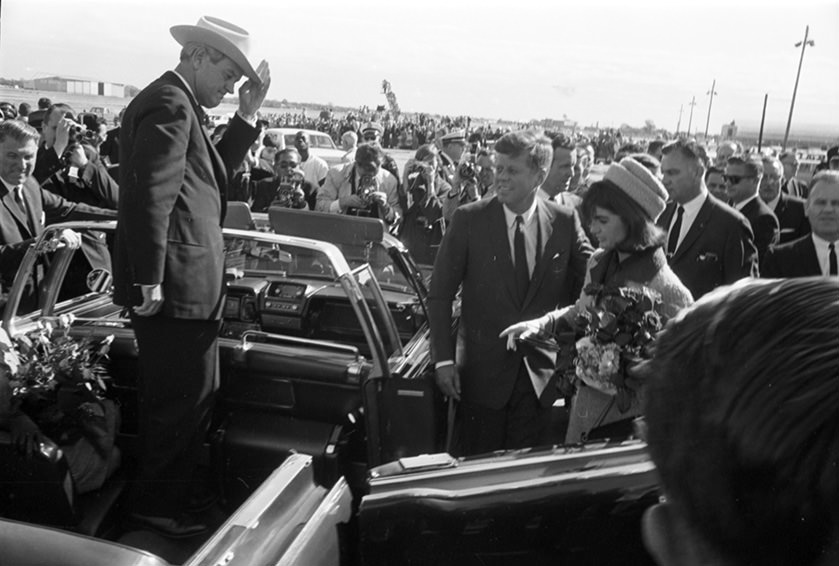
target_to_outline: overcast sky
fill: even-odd
[[[0,77],[13,78],[65,75],[143,86],[177,63],[178,46],[169,34],[170,25],[195,23],[203,13],[229,20],[249,30],[253,38],[252,60],[267,59],[273,76],[269,98],[356,106],[385,104],[380,82],[388,78],[403,110],[521,120],[567,116],[583,125],[618,126],[625,123],[641,127],[646,119],[674,131],[683,105],[682,131],[687,127],[691,98],[695,96],[693,130],[704,131],[712,82],[716,78],[710,132],[733,120],[745,128],[758,125],[765,92],[769,94],[767,122],[776,129],[785,125],[800,55],[794,44],[803,38],[806,24],[816,45],[806,50],[792,128],[827,127],[839,133],[839,0],[620,1],[498,0],[299,0],[116,0],[2,0],[0,16]]]

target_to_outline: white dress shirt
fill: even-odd
[[[531,277],[537,260],[538,221],[537,207],[536,198],[528,210],[521,214],[523,221],[523,227],[527,260],[529,272]],[[519,216],[504,205],[503,208],[506,220],[508,239],[512,258],[515,264],[515,251],[516,217]]]
[[[684,204],[676,203],[677,207],[682,206],[684,210],[683,214],[681,227],[676,247],[678,249],[696,218],[709,195],[706,189],[693,199]],[[668,228],[668,236],[674,225],[678,216],[678,212],[674,213]]]
[[[826,276],[829,275],[829,247],[830,242],[821,238],[814,233],[811,233],[811,237],[814,244],[817,258],[822,274]],[[834,245],[834,249],[838,259],[839,259],[839,241],[832,242]]]

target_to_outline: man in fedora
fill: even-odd
[[[227,179],[257,137],[256,116],[270,85],[269,67],[263,60],[255,71],[247,59],[249,36],[245,30],[219,19],[203,16],[196,25],[172,26],[171,33],[182,47],[179,64],[141,91],[127,107],[121,126],[119,167],[120,198],[114,262],[114,302],[128,308],[139,349],[139,464],[132,517],[139,525],[170,537],[189,537],[207,529],[188,512],[191,481],[211,413],[217,382],[217,338],[224,297],[222,224],[226,208]],[[214,147],[203,126],[205,108],[216,107],[244,75],[247,79],[238,90],[239,109],[222,139]]]

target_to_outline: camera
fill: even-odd
[[[372,194],[377,191],[376,181],[375,176],[367,174],[360,176],[357,194],[367,207],[373,204],[372,198]]]
[[[280,179],[279,185],[274,200],[272,204],[290,208],[301,209],[306,207],[305,193],[302,188],[302,179],[299,175],[293,174],[288,175],[283,175]]]
[[[410,167],[406,176],[406,186],[413,197],[415,202],[423,200],[429,191],[427,169],[428,168],[419,163],[414,163]]]
[[[458,168],[458,174],[462,182],[476,182],[477,178],[477,174],[475,166],[473,163],[467,161],[460,164]]]

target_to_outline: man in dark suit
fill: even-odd
[[[42,190],[32,175],[36,163],[39,135],[35,129],[23,121],[5,121],[0,124],[0,207],[0,284],[7,288],[11,285],[19,265],[27,249],[44,230],[43,220],[46,213],[57,220],[76,220],[114,218],[114,212],[79,203],[70,202],[59,196]],[[83,250],[91,266],[110,268],[110,258],[104,245]],[[78,248],[82,242],[80,235],[72,230],[64,229],[58,239],[72,248]]]
[[[810,226],[805,213],[805,200],[784,193],[781,189],[781,184],[783,180],[783,165],[777,157],[765,156],[763,160],[764,173],[759,186],[759,195],[761,199],[773,212],[778,220],[780,229],[779,242],[781,244],[800,238],[810,232]]]
[[[781,192],[797,198],[806,199],[809,191],[807,183],[797,179],[800,163],[796,151],[787,151],[780,154],[779,158],[783,166],[783,178],[781,184]]]
[[[553,152],[549,138],[529,130],[506,134],[495,145],[497,155],[496,196],[457,208],[436,257],[429,296],[429,315],[437,382],[444,395],[459,400],[455,433],[457,453],[471,454],[536,445],[543,441],[550,408],[557,395],[551,377],[554,367],[549,355],[535,350],[525,360],[520,349],[509,351],[499,333],[512,324],[543,315],[550,310],[570,304],[579,296],[591,250],[575,211],[536,197],[538,187],[545,181]],[[456,349],[452,339],[452,303],[461,284],[461,312]]]
[[[757,254],[750,225],[743,215],[709,194],[704,178],[708,158],[703,148],[694,142],[679,140],[664,146],[662,165],[663,182],[672,200],[656,222],[668,233],[668,261],[672,269],[696,299],[720,285],[728,284],[745,277],[757,275]]]
[[[839,272],[837,264],[837,253],[839,253],[839,171],[822,171],[815,176],[806,203],[806,213],[812,227],[812,233],[786,244],[777,246],[767,254],[762,263],[761,275],[768,278],[777,277],[836,276]]]
[[[763,174],[763,164],[757,157],[732,157],[726,164],[724,178],[726,182],[726,190],[733,207],[744,215],[749,222],[754,236],[754,242],[758,252],[758,262],[762,259],[770,246],[774,246],[778,242],[779,234],[779,223],[773,212],[758,196],[758,190]]]
[[[202,17],[196,26],[174,26],[170,32],[182,46],[179,64],[140,92],[127,107],[121,127],[119,222],[115,245],[114,302],[132,309],[130,314],[140,353],[139,464],[132,517],[140,525],[170,537],[192,536],[207,529],[187,512],[188,490],[212,410],[214,392],[217,387],[217,339],[223,299],[223,247],[222,226],[226,203],[227,179],[257,137],[256,115],[270,84],[268,65],[263,61],[256,72],[247,59],[249,36],[245,30],[217,18]],[[204,127],[204,108],[216,107],[244,75],[249,79],[238,89],[239,109],[224,137],[214,147]]]

